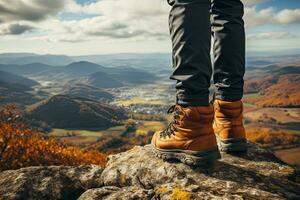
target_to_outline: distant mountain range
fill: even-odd
[[[0,71],[0,82],[3,82],[13,84],[18,84],[30,87],[34,86],[39,84],[39,83],[33,80],[20,76],[7,72],[3,71]]]
[[[75,61],[71,58],[71,57],[63,55],[42,55],[30,53],[3,53],[5,54],[0,54],[0,63],[3,64],[13,64],[22,65],[34,63],[40,63],[48,65],[66,65],[71,63]]]
[[[112,55],[71,57],[65,56],[26,54],[0,54],[0,104],[15,103],[26,109],[28,119],[44,122],[52,127],[71,128],[110,126],[118,124],[120,120],[126,118],[125,111],[106,104],[115,99],[110,92],[114,92],[113,88],[126,87],[136,87],[142,84],[153,83],[158,80],[163,81],[167,80],[171,71],[169,54],[116,54]],[[252,57],[247,60],[248,66],[245,80],[245,102],[262,106],[295,107],[300,107],[300,95],[299,91],[300,79],[300,68],[299,57],[291,55],[273,58],[265,57]],[[291,64],[285,63],[286,58]],[[88,60],[94,62],[81,61]]]
[[[29,64],[20,65],[16,64],[0,64],[0,70],[12,73],[17,75],[24,76],[30,76],[38,74],[51,69],[56,69],[57,67],[52,66],[44,64],[38,63],[33,63]]]
[[[72,84],[77,83],[85,84],[89,84],[96,87],[105,88],[120,87],[127,84],[142,84],[151,82],[155,80],[155,75],[145,71],[130,67],[120,67],[110,68],[106,67],[93,63],[84,61],[80,61],[69,64],[65,66],[53,66],[37,63],[22,65],[16,65],[0,64],[0,70],[16,74],[22,76],[37,80],[44,81],[69,82],[70,80]]]
[[[50,127],[65,128],[81,128],[104,127],[109,127],[120,124],[120,120],[127,118],[126,112],[122,109],[109,105],[105,103],[113,100],[113,95],[101,88],[113,88],[153,82],[157,77],[149,72],[130,67],[106,67],[93,63],[84,61],[80,61],[61,66],[54,66],[46,64],[36,63],[19,65],[17,64],[0,64],[0,94],[2,98],[0,98],[0,104],[11,103],[15,103],[26,109],[25,116],[29,123],[36,124],[46,124]],[[58,92],[60,94],[52,96]]]
[[[8,64],[21,65],[35,63],[39,63],[47,65],[58,66],[65,66],[72,63],[81,61],[85,61],[90,62],[109,67],[130,67],[144,70],[149,72],[154,73],[159,75],[159,70],[170,70],[172,63],[171,57],[171,53],[121,53],[117,54],[95,55],[74,56],[58,55],[44,55],[29,53],[5,53],[0,55],[0,64]],[[251,67],[264,66],[278,63],[278,61],[287,60],[291,60],[296,59],[300,57],[300,49],[293,49],[289,51],[278,51],[270,52],[272,51],[264,52],[247,52],[246,66]]]
[[[30,106],[26,110],[26,117],[38,121],[42,121],[48,124],[52,127],[61,128],[85,128],[102,127],[104,128],[120,124],[119,120],[126,119],[125,111],[119,108],[117,108],[92,100],[84,98],[72,97],[65,95],[57,95],[47,99],[39,102]]]
[[[5,53],[0,55],[0,64],[21,65],[29,64],[34,63],[39,63],[47,65],[58,66],[64,66],[76,62],[82,61],[86,61],[94,63],[111,67],[130,67],[137,68],[152,72],[161,69],[170,67],[171,59],[171,55],[168,53],[147,53],[143,54],[133,53],[111,54],[107,55],[97,55],[77,56],[55,55],[44,55],[29,53]]]
[[[21,65],[11,64],[0,64],[0,96],[1,94],[0,104],[9,103],[15,103],[23,107],[27,107],[36,102],[49,97],[53,96],[53,94],[68,95],[69,98],[82,98],[89,99],[92,101],[105,102],[109,102],[113,100],[113,95],[101,88],[114,88],[152,82],[156,79],[156,76],[150,73],[130,67],[109,68],[94,63],[83,61],[79,61],[63,66],[54,66],[37,63]],[[59,104],[55,104],[59,109]],[[55,105],[51,109],[55,110]],[[47,86],[48,82],[52,84],[48,85]]]

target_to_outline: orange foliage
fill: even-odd
[[[283,75],[278,77],[276,81],[272,79],[275,83],[273,83],[267,78],[264,80],[259,80],[255,81],[255,80],[246,81],[245,87],[245,91],[259,91],[260,95],[256,97],[245,97],[244,102],[266,107],[300,107],[300,92],[299,88],[300,80],[300,74],[290,74],[288,75]],[[260,86],[260,89],[257,87]]]
[[[10,169],[16,169],[22,167],[33,166],[64,165],[75,166],[85,164],[94,164],[102,166],[106,165],[106,160],[107,154],[100,153],[96,151],[86,151],[60,143],[52,139],[44,139],[43,134],[31,132],[33,131],[18,120],[19,116],[14,105],[9,105],[4,107],[4,109],[0,110],[0,171]]]
[[[255,142],[260,144],[265,147],[273,147],[285,145],[291,145],[295,144],[296,145],[300,143],[300,135],[287,133],[281,130],[276,130],[268,128],[259,127],[255,128],[251,127],[247,127],[246,136],[249,141]]]

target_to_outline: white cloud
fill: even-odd
[[[247,27],[252,27],[268,23],[273,21],[274,14],[274,10],[271,8],[264,9],[259,11],[254,7],[247,7],[246,9],[245,7],[245,12],[244,16],[245,22]]]
[[[66,4],[66,0],[51,0],[47,1],[41,0],[0,0],[0,23],[16,21],[20,20],[37,21],[45,19],[49,16],[52,16],[56,14],[63,9]]]
[[[106,27],[111,27],[118,28],[118,30],[114,29],[110,31],[117,31],[115,32],[111,32],[111,36],[115,38],[119,37],[121,38],[136,37],[140,35],[167,36],[168,34],[167,16],[170,9],[165,0],[102,0],[87,5],[81,6],[77,4],[75,5],[71,3],[69,7],[74,7],[70,11],[90,14],[101,15],[101,18],[89,19],[85,22],[90,21],[90,26],[86,27],[85,33],[100,36],[110,36],[109,31]],[[245,6],[245,21],[248,28],[254,27],[266,24],[280,24],[299,23],[300,11],[299,9],[293,10],[285,10],[278,12],[273,8],[269,8],[258,10],[254,5],[265,1],[267,0],[244,0]],[[106,20],[106,24],[102,22]]]
[[[88,38],[90,37],[119,38],[141,38],[160,39],[168,37],[168,24],[167,19],[169,7],[165,0],[101,0],[84,5],[79,5],[73,0],[53,0],[49,1],[39,0],[0,0],[0,23],[7,27],[12,23],[21,23],[32,22],[39,30],[40,34],[46,34],[55,41],[54,37],[56,36],[60,38],[64,36],[67,38],[63,41],[72,41],[68,39],[72,35],[80,36]],[[61,12],[67,12],[75,14],[93,14],[90,17],[78,20],[68,20],[58,19],[57,14]],[[11,34],[7,29],[2,28],[2,34]]]
[[[0,35],[17,35],[24,34],[22,33],[28,32],[34,29],[34,27],[30,25],[26,24],[14,23],[10,24],[6,24],[0,25]]]
[[[246,7],[245,10],[245,17],[244,15],[245,22],[247,27],[253,27],[261,25],[270,24],[275,24],[282,25],[296,23],[300,23],[300,9],[293,9],[295,10],[290,9],[286,9],[278,12],[273,8],[268,8],[260,10],[258,10],[254,7]]]
[[[170,7],[165,0],[98,0],[88,4],[82,5],[78,4],[73,0],[0,0],[0,33],[3,35],[21,34],[32,30],[31,27],[38,29],[38,34],[33,35],[32,38],[37,39],[39,38],[51,42],[80,42],[98,39],[113,40],[117,39],[141,41],[144,40],[158,40],[165,39],[169,40],[168,21],[168,12]],[[287,9],[278,11],[274,8],[268,8],[259,10],[254,5],[268,0],[244,0],[245,6],[245,21],[248,29],[262,25],[269,24],[276,24],[280,25],[300,22],[300,9]],[[267,32],[254,35],[249,35],[247,39],[254,39],[287,37],[291,37],[282,32]],[[75,15],[89,14],[85,19],[67,20],[58,17],[58,13],[71,13]],[[19,24],[14,26],[11,24]]]
[[[266,1],[264,0],[242,0],[245,6],[250,6],[255,5],[259,3]]]
[[[90,37],[95,36],[110,38],[141,38],[160,39],[168,37],[168,12],[170,8],[164,0],[141,0],[102,0],[86,5],[81,6],[71,1],[69,1],[66,7],[68,12],[80,13],[98,15],[96,16],[80,20],[64,21],[60,22],[60,29],[64,29],[68,33],[85,35]],[[55,29],[59,28],[56,24]]]
[[[248,34],[247,37],[248,40],[266,40],[283,39],[290,38],[291,36],[289,32],[283,31],[285,32],[265,32],[252,34]]]
[[[281,11],[276,15],[276,21],[277,21],[282,24],[299,23],[300,21],[300,9],[290,10],[292,9],[285,9]]]
[[[109,16],[113,16],[117,18],[136,17],[149,17],[158,16],[167,14],[168,10],[169,10],[169,6],[165,0],[150,0],[152,1],[146,0],[100,0],[84,5],[80,5],[71,0],[68,1],[66,8],[67,11],[76,13],[79,12],[89,14]]]
[[[165,0],[99,0],[88,4],[82,5],[77,4],[74,0],[53,0],[49,1],[37,0],[0,0],[0,21],[8,23],[10,22],[37,21],[46,19],[50,16],[54,16],[60,12],[66,12],[90,14],[97,16],[79,20],[67,21],[63,21],[56,20],[55,26],[49,26],[48,21],[43,23],[37,23],[40,28],[46,30],[56,33],[66,34],[70,33],[78,35],[96,36],[116,38],[129,38],[142,36],[158,38],[163,38],[168,36],[168,29],[167,18],[170,7]],[[266,24],[281,24],[298,23],[300,20],[300,9],[290,10],[286,9],[278,12],[272,8],[268,8],[260,10],[253,6],[266,0],[243,0],[246,6],[245,11],[245,21],[248,28]]]

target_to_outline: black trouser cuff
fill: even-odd
[[[209,97],[208,95],[196,96],[187,96],[177,95],[177,104],[184,106],[208,106],[209,104]]]
[[[227,91],[229,92],[223,91],[217,91],[215,94],[215,99],[220,100],[232,102],[236,101],[240,101],[242,99],[243,95],[243,91],[237,92],[233,92]]]

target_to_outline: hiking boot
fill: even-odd
[[[214,103],[215,116],[213,126],[215,134],[216,134],[220,150],[227,153],[234,152],[245,152],[247,149],[247,142],[245,134],[245,129],[243,125],[243,105],[242,101],[229,102],[220,100],[215,100]]]
[[[200,165],[205,164],[220,158],[220,154],[218,148],[212,125],[214,113],[212,105],[208,106],[183,107],[179,105],[173,105],[168,111],[168,113],[173,113],[173,120],[165,130],[155,133],[151,142],[155,155],[166,160],[175,159],[189,165]]]

